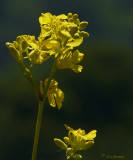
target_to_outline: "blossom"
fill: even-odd
[[[41,64],[43,63],[51,57],[55,59],[57,63],[57,68],[62,69],[71,69],[75,72],[78,73],[82,71],[82,66],[77,64],[83,59],[83,53],[80,53],[78,50],[74,51],[72,50],[76,47],[77,47],[82,44],[84,37],[88,37],[89,35],[87,32],[83,31],[87,26],[88,22],[84,21],[80,22],[80,21],[77,14],[68,13],[68,15],[62,14],[55,16],[57,15],[52,15],[52,14],[48,12],[46,13],[42,13],[39,19],[41,30],[39,37],[36,40],[35,36],[27,35],[22,35],[17,37],[15,42],[14,40],[13,43],[6,43],[7,47],[8,47],[11,54],[16,60],[17,62],[26,60],[27,58],[30,62],[32,67],[35,64]]]
[[[86,150],[93,146],[94,142],[94,138],[96,137],[96,132],[98,131],[94,130],[90,131],[87,135],[85,132],[86,131],[79,128],[78,130],[75,130],[67,125],[65,125],[66,129],[70,132],[68,132],[68,137],[64,137],[64,141],[60,140],[62,139],[55,138],[54,140],[56,145],[63,150],[66,150],[66,153],[67,159],[71,159],[72,158],[77,160],[82,159],[82,156],[81,155],[76,153],[78,151],[82,150]]]
[[[60,69],[71,69],[75,72],[77,73],[81,72],[83,67],[81,65],[77,65],[77,63],[79,63],[83,58],[84,54],[79,52],[80,51],[76,50],[73,52],[72,53],[71,48],[66,48],[68,49],[63,50],[60,56],[57,57],[57,67]]]
[[[94,130],[93,130],[87,134],[86,135],[85,130],[81,130],[80,127],[78,130],[74,130],[68,126],[66,124],[65,126],[68,131],[69,129],[68,137],[64,137],[64,139],[68,145],[72,146],[71,147],[74,151],[83,150],[89,149],[94,143],[94,139],[96,136],[96,132],[98,131]]]
[[[47,94],[48,99],[49,103],[52,107],[56,107],[57,104],[57,108],[60,109],[61,109],[63,100],[64,100],[64,95],[63,91],[61,91],[58,87],[58,82],[53,79],[52,79],[50,83],[50,84]],[[45,87],[46,87],[48,80],[47,78],[44,83]]]

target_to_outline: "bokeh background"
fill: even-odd
[[[82,128],[88,132],[94,129],[98,131],[94,146],[89,150],[82,152],[84,159],[89,160],[104,159],[101,154],[110,155],[121,155],[125,156],[125,160],[131,160],[133,157],[132,149],[133,141],[133,1],[131,0],[74,0],[25,0],[1,0],[0,7],[0,94],[0,160],[29,160],[31,157],[34,134],[38,105],[30,85],[23,75],[17,63],[11,56],[5,45],[6,42],[12,42],[19,35],[28,34],[38,36],[40,32],[40,27],[38,22],[38,18],[42,13],[49,12],[56,15],[64,13],[66,14],[70,12],[78,14],[81,21],[84,20],[90,22],[86,30],[90,33],[90,37],[84,40],[84,42],[79,48],[81,52],[85,53],[85,57],[81,64],[84,66],[83,73],[77,74],[70,70],[59,70],[55,77],[59,83],[59,87],[65,92],[65,99],[63,103],[63,108],[59,111],[55,108],[50,107],[47,101],[44,110],[38,152],[37,160],[60,160],[65,159],[65,153],[57,148],[53,141],[53,137],[62,138],[68,134],[64,126],[64,122],[75,129]],[[32,73],[36,78],[37,82],[47,77],[51,68],[51,60],[47,63],[40,66],[35,66]]]

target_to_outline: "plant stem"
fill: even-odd
[[[38,100],[38,88],[31,74],[29,69],[27,69],[23,62],[19,62],[19,65],[21,69],[22,70],[24,75],[28,80],[30,82],[35,93]]]
[[[37,152],[38,145],[39,139],[40,130],[42,118],[43,108],[44,104],[47,94],[47,92],[49,88],[51,80],[53,77],[57,69],[56,66],[56,62],[54,62],[50,75],[48,79],[48,81],[45,87],[44,92],[43,99],[39,99],[39,105],[37,118],[36,127],[34,141],[32,156],[32,160],[36,160]]]
[[[36,160],[37,150],[38,146],[39,136],[41,124],[43,109],[43,103],[44,102],[40,101],[39,102],[38,117],[37,116],[36,128],[34,140],[33,150],[32,155],[32,160]]]

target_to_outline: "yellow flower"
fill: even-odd
[[[80,23],[80,20],[78,19],[78,15],[76,14],[70,16],[70,12],[68,15],[62,14],[57,16],[53,15],[52,14],[48,12],[48,13],[43,14],[43,12],[39,18],[39,22],[41,27],[41,32],[39,38],[40,40],[44,40],[46,37],[50,36],[55,39],[59,39],[60,40],[62,45],[66,44],[64,45],[70,46],[70,45],[74,47],[78,46],[82,43],[83,39],[83,37],[86,37],[90,35],[87,32],[80,34],[84,31],[79,31],[85,29],[88,24],[89,23],[84,21]],[[69,43],[72,41],[74,43]],[[68,43],[70,44],[67,44]]]
[[[75,72],[77,73],[81,72],[83,67],[81,65],[77,65],[77,63],[79,63],[83,58],[84,54],[79,52],[80,51],[76,50],[73,52],[72,53],[71,48],[66,48],[68,49],[62,50],[62,52],[57,58],[57,62],[56,60],[57,64],[57,67],[60,69],[71,69]]]
[[[75,72],[78,73],[82,71],[82,66],[77,64],[83,59],[83,54],[81,53],[77,50],[73,52],[74,51],[72,51],[74,47],[78,47],[83,42],[83,38],[89,36],[89,34],[88,33],[83,31],[89,23],[85,21],[80,22],[80,21],[77,14],[74,14],[70,13],[67,15],[63,14],[59,15],[52,15],[51,13],[47,12],[46,14],[42,13],[40,17],[39,16],[39,21],[41,29],[40,35],[37,40],[36,40],[35,36],[25,35],[18,36],[15,41],[12,42],[14,43],[8,43],[6,44],[11,54],[16,60],[17,62],[22,61],[27,58],[31,63],[31,67],[34,64],[41,64],[47,60],[51,57],[55,59],[57,63],[57,67],[61,69],[71,69]],[[26,55],[24,54],[22,53],[26,53]]]
[[[52,107],[56,107],[56,103],[57,104],[57,108],[60,109],[61,109],[63,100],[64,100],[64,95],[63,91],[61,91],[58,87],[58,85],[57,80],[56,82],[53,78],[50,83],[50,84],[47,94],[48,99],[49,103]],[[46,79],[44,83],[45,87],[48,81],[48,79]]]
[[[96,132],[98,131],[94,130],[93,130],[87,134],[86,134],[84,130],[78,129],[79,130],[74,130],[68,126],[66,124],[65,126],[68,131],[69,129],[68,137],[64,137],[64,140],[67,144],[68,146],[69,144],[74,151],[83,150],[89,149],[94,143],[94,139],[96,136]]]
[[[81,160],[82,158],[83,157],[79,154],[77,154],[77,151],[84,150],[86,150],[93,146],[94,142],[94,138],[96,137],[96,132],[98,131],[94,130],[93,130],[87,134],[86,135],[85,130],[81,130],[80,128],[77,130],[72,129],[72,128],[66,125],[65,124],[66,129],[70,132],[68,132],[68,137],[64,137],[64,141],[60,140],[62,139],[55,138],[54,141],[55,143],[60,149],[65,150],[66,150],[66,155],[67,159],[72,159],[72,158],[76,160]]]

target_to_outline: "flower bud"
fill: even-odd
[[[69,138],[68,137],[64,137],[64,140],[66,144],[69,144]]]
[[[72,13],[68,13],[68,18],[72,18]]]
[[[22,40],[21,36],[18,36],[16,39],[16,40],[18,43],[19,44],[20,44]]]
[[[73,22],[73,18],[69,18],[68,21],[69,22]]]
[[[82,31],[79,33],[81,37],[89,37],[89,33],[85,32],[86,31]]]
[[[74,152],[72,148],[67,148],[66,153],[67,158],[68,157],[72,157],[74,153]]]
[[[87,27],[88,23],[87,21],[84,21],[80,23],[79,26],[79,30],[83,30]]]
[[[78,25],[80,24],[80,20],[78,18],[74,23]]]
[[[79,38],[79,33],[75,33],[74,36],[74,38]]]
[[[73,156],[74,160],[81,160],[82,158],[82,156],[78,154],[76,154]]]
[[[55,138],[54,141],[57,146],[63,150],[67,150],[68,147],[67,146],[62,140]]]
[[[20,60],[20,52],[15,48],[13,44],[7,42],[6,45],[9,49],[10,54],[15,58],[17,62]]]
[[[73,21],[76,21],[78,19],[78,15],[76,14],[74,14],[73,17]]]
[[[25,41],[23,41],[22,44],[22,50],[25,51],[28,46],[28,43]]]

